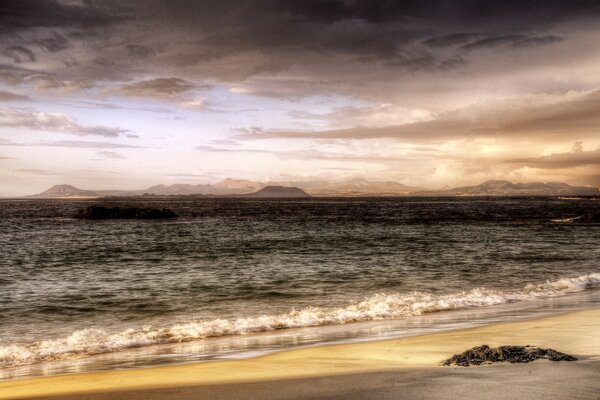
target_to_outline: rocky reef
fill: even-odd
[[[577,361],[576,357],[550,349],[545,349],[534,346],[503,346],[492,348],[486,345],[474,347],[464,352],[453,356],[442,363],[445,366],[465,366],[487,364],[498,362],[521,363],[527,363],[539,359],[548,359],[552,361]]]
[[[90,206],[78,211],[74,218],[83,219],[91,219],[95,220],[110,219],[167,219],[177,217],[177,214],[171,210],[166,208],[156,208],[116,207]]]

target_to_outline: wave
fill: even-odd
[[[67,337],[51,340],[44,340],[27,344],[13,344],[6,346],[0,346],[0,367],[11,367],[49,361],[78,358],[149,345],[183,342],[206,338],[233,335],[240,335],[291,328],[327,325],[415,316],[440,311],[461,309],[502,304],[510,302],[563,295],[600,287],[600,272],[570,278],[564,278],[539,284],[530,284],[518,291],[503,291],[481,288],[449,294],[435,294],[424,292],[396,293],[386,293],[376,294],[361,301],[336,308],[310,307],[276,315],[265,315],[251,318],[221,319],[192,322],[154,329],[148,326],[138,329],[128,329],[121,332],[111,334],[99,329],[85,329],[76,331]]]

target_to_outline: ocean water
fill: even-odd
[[[169,207],[181,216],[169,221],[88,221],[71,218],[78,209],[103,202],[83,200],[0,200],[0,379],[49,374],[178,363],[232,357],[245,357],[290,347],[351,340],[369,340],[410,335],[591,307],[600,305],[600,224],[574,224],[571,218],[586,214],[600,214],[600,201],[559,199],[494,199],[391,198],[385,199],[323,199],[289,200],[212,199],[132,200],[111,201],[105,205]]]

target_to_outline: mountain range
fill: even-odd
[[[560,182],[553,182],[543,183],[539,182],[523,183],[514,183],[502,180],[490,180],[478,185],[460,187],[446,190],[421,192],[425,195],[448,196],[577,196],[600,195],[600,191],[597,187],[575,186]]]
[[[245,180],[237,180],[228,178],[214,184],[202,184],[194,185],[188,184],[156,185],[144,190],[82,190],[70,185],[56,185],[41,193],[29,196],[33,198],[89,198],[111,196],[130,196],[153,195],[159,196],[176,195],[193,195],[267,197],[296,197],[317,196],[329,197],[372,196],[396,196],[400,195],[419,196],[561,196],[600,195],[599,189],[594,187],[574,186],[559,182],[548,182],[516,183],[500,180],[490,180],[478,185],[460,187],[442,190],[428,190],[418,187],[413,187],[390,181],[370,181],[363,179],[356,179],[333,182],[318,181],[306,182],[273,182],[269,184]]]

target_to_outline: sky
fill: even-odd
[[[495,178],[516,182],[561,181],[577,185],[600,186],[600,1],[478,1],[238,0],[141,0],[117,1],[59,0],[0,1],[0,197],[33,194],[56,184],[70,184],[83,189],[142,189],[158,183],[213,183],[227,177],[272,182],[364,178],[430,188],[440,188],[476,184]]]

